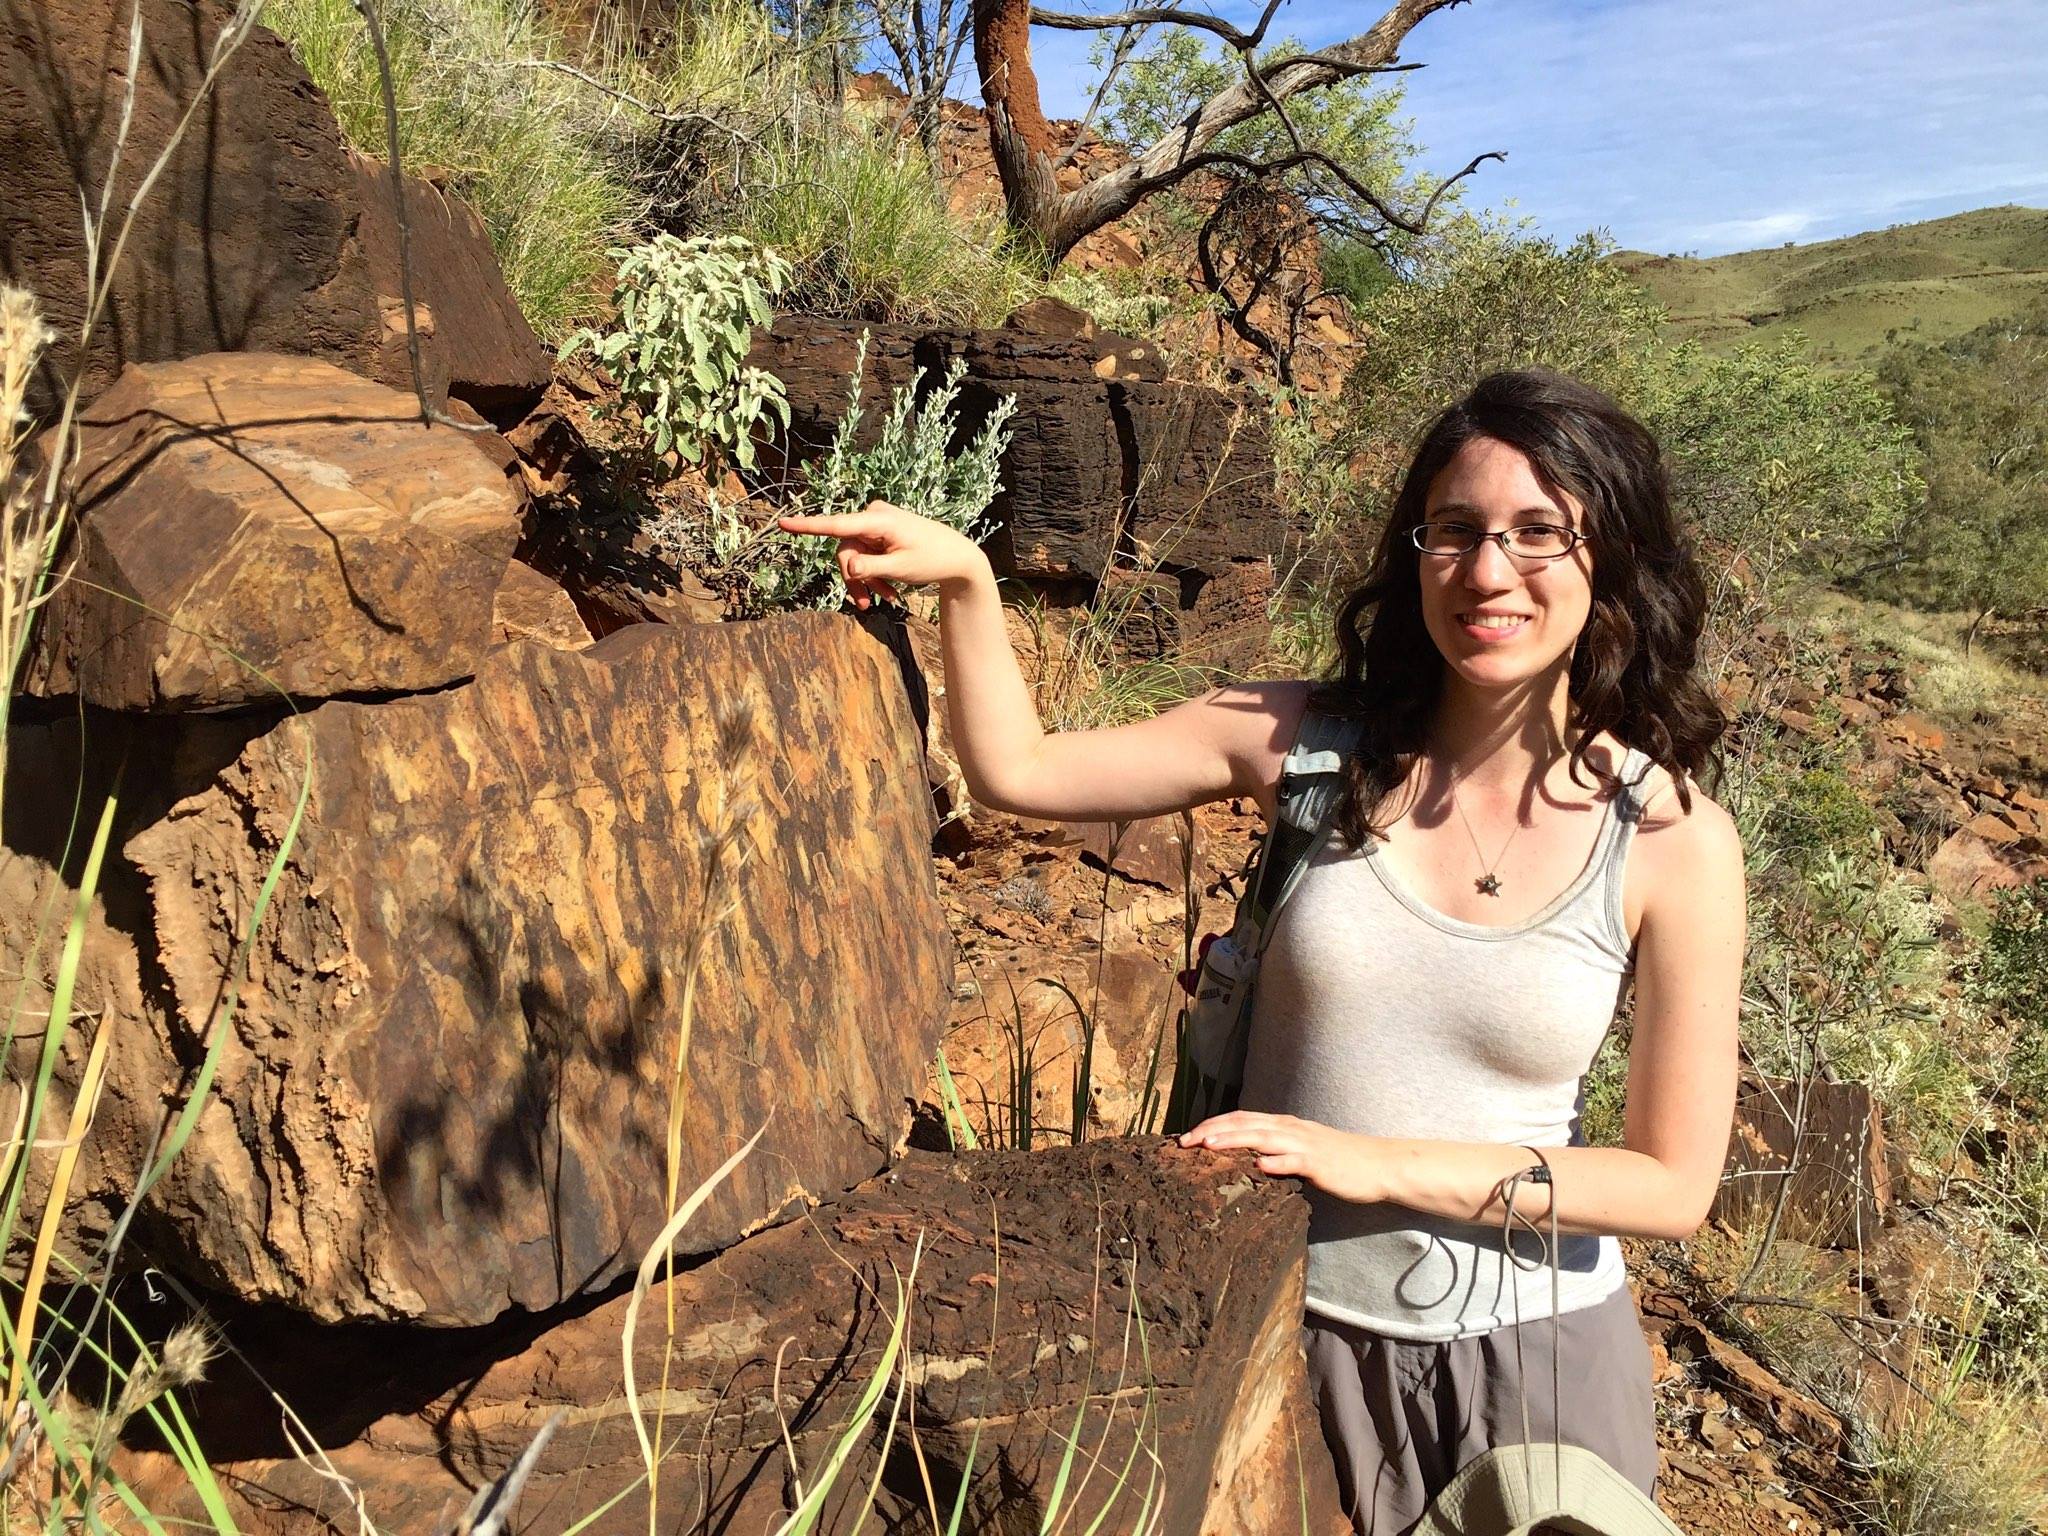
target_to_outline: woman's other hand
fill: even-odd
[[[1337,1198],[1368,1204],[1385,1198],[1374,1175],[1376,1162],[1367,1138],[1293,1116],[1239,1110],[1209,1118],[1179,1136],[1180,1146],[1216,1149],[1252,1149],[1258,1153],[1258,1170],[1269,1175],[1296,1177]]]
[[[967,581],[989,570],[986,554],[964,535],[937,522],[881,500],[873,500],[861,512],[826,516],[782,516],[776,523],[785,532],[803,535],[822,535],[838,539],[837,564],[849,596],[863,610],[877,597],[900,603],[898,585],[945,584]]]

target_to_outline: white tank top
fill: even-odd
[[[1642,812],[1643,754],[1629,750],[1587,865],[1545,908],[1517,924],[1495,927],[1464,922],[1427,906],[1401,884],[1370,839],[1355,853],[1333,838],[1315,855],[1275,923],[1256,983],[1243,1108],[1294,1115],[1366,1135],[1544,1147],[1580,1144],[1583,1076],[1615,1016],[1633,966],[1621,899],[1626,852]],[[1551,1282],[1535,1236],[1520,1233],[1514,1246],[1526,1269],[1507,1262],[1499,1228],[1422,1214],[1398,1205],[1358,1205],[1310,1190],[1308,1309],[1398,1339],[1446,1341],[1512,1325],[1541,1319],[1552,1315]],[[1594,1306],[1622,1285],[1625,1271],[1615,1238],[1562,1236],[1560,1311]]]

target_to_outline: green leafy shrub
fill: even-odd
[[[1724,624],[1746,626],[1781,575],[1802,569],[1826,576],[1867,563],[1892,549],[1921,492],[1909,434],[1893,417],[1889,402],[1867,375],[1820,368],[1807,360],[1805,339],[1795,333],[1775,345],[1741,346],[1731,357],[1709,354],[1690,342],[1654,355],[1637,384],[1636,408],[1666,448],[1676,500],[1699,537],[1711,546],[1709,564],[1727,573],[1716,585]]]
[[[1321,270],[1325,285],[1341,294],[1355,306],[1368,303],[1400,279],[1392,262],[1375,246],[1364,241],[1342,236],[1325,242],[1321,254]]]
[[[884,499],[979,540],[992,530],[984,515],[1000,489],[1000,457],[1008,441],[1008,423],[1017,406],[1013,396],[1002,397],[959,453],[951,450],[960,428],[955,409],[966,365],[956,357],[936,386],[920,401],[926,370],[917,369],[908,382],[896,388],[876,442],[866,449],[855,448],[864,417],[861,404],[868,336],[863,334],[849,387],[848,406],[826,455],[805,467],[800,503],[808,514],[833,515],[858,511],[873,499]],[[757,537],[729,506],[713,501],[712,554],[719,563],[745,570],[755,604],[761,609],[838,608],[847,595],[836,564],[836,541],[826,538]]]
[[[1364,73],[1291,98],[1286,113],[1303,143],[1328,155],[1392,206],[1420,209],[1434,183],[1419,166],[1421,149],[1413,140],[1413,121],[1403,115],[1404,87]],[[1167,139],[1203,103],[1244,80],[1243,63],[1199,31],[1178,25],[1164,28],[1153,43],[1123,65],[1111,81],[1103,102],[1102,119],[1107,135],[1135,148]],[[1337,234],[1336,245],[1363,246],[1342,232],[1373,228],[1390,251],[1401,252],[1429,243],[1384,225],[1376,209],[1317,167],[1305,165],[1269,175],[1318,225]],[[1148,198],[1148,213],[1168,230],[1191,237],[1202,222],[1215,189],[1247,173],[1219,164],[1201,193],[1188,183]],[[1294,147],[1293,136],[1276,115],[1264,112],[1224,131],[1213,148],[1261,163],[1285,158]],[[1262,67],[1307,52],[1297,40],[1284,37],[1256,55]],[[1094,64],[1106,68],[1116,45],[1101,33],[1091,51]],[[1461,188],[1453,186],[1438,205],[1440,215],[1456,207]]]
[[[1102,328],[1125,335],[1145,337],[1154,336],[1163,322],[1176,314],[1191,313],[1206,306],[1206,300],[1170,290],[1175,287],[1185,290],[1185,283],[1145,269],[1087,272],[1064,266],[1052,278],[1051,293],[1087,312]]]
[[[1775,762],[1765,767],[1766,791],[1773,801],[1773,843],[1798,871],[1807,872],[1822,860],[1847,850],[1867,849],[1878,826],[1871,806],[1861,797],[1837,762],[1811,759]]]
[[[2015,1087],[2037,1099],[2048,1099],[2048,876],[2023,886],[1998,890],[1972,982],[1974,995],[2009,1023],[2013,1042],[2010,1070]]]
[[[699,237],[684,241],[664,232],[647,243],[611,253],[620,262],[612,297],[618,323],[606,334],[582,327],[563,342],[562,357],[587,349],[612,373],[625,399],[639,407],[644,435],[657,456],[674,450],[686,463],[698,464],[713,447],[745,469],[754,465],[753,429],[766,411],[776,412],[786,430],[790,415],[781,380],[764,370],[745,365],[752,328],[772,322],[770,299],[787,285],[790,266],[778,255],[734,236]]]
[[[1565,247],[1504,225],[1469,224],[1410,281],[1386,286],[1356,313],[1361,326],[1374,338],[1344,383],[1345,411],[1371,446],[1385,445],[1399,456],[1430,417],[1490,372],[1539,364],[1570,373],[1627,400],[1655,344],[1662,311],[1606,259],[1610,245],[1590,233]]]
[[[2048,606],[2048,519],[2041,516],[2041,488],[2048,475],[2048,306],[2026,317],[1993,322],[1937,348],[1900,347],[1887,357],[1878,374],[1925,456],[1927,492],[1923,515],[1913,520],[1907,560],[1879,572],[1874,579],[1916,601],[1964,609],[1971,615],[1966,655],[1983,619],[1995,612],[2014,614]]]

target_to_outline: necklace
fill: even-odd
[[[1518,814],[1513,829],[1491,862],[1487,860],[1474,830],[1457,796],[1458,771],[1452,767],[1450,787],[1452,802],[1481,862],[1484,873],[1474,881],[1476,890],[1481,894],[1498,898],[1502,889],[1502,884],[1495,871],[1522,827]]]

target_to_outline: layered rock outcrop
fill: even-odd
[[[1056,1507],[1066,1529],[1189,1533],[1341,1532],[1333,1473],[1309,1402],[1299,1341],[1306,1206],[1286,1183],[1259,1178],[1245,1163],[1144,1140],[1027,1153],[916,1156],[809,1217],[743,1242],[645,1297],[631,1347],[649,1435],[658,1410],[664,1452],[655,1486],[662,1529],[771,1530],[825,1474],[834,1446],[851,1441],[814,1528],[852,1531],[871,1490],[883,1529],[919,1529],[937,1500],[940,1529],[965,1479],[965,1531],[1040,1529]],[[595,1512],[594,1534],[648,1529],[643,1459],[627,1399],[622,1350],[632,1305],[624,1295],[541,1334],[510,1354],[443,1362],[444,1391],[369,1424],[354,1444],[330,1454],[379,1529],[420,1530],[508,1468],[558,1409],[569,1418],[540,1456],[510,1528],[558,1531]],[[246,1500],[247,1529],[297,1535],[352,1516],[347,1494],[302,1461],[243,1461],[223,1481]],[[881,1396],[862,1425],[861,1394],[879,1380]],[[902,1348],[890,1366],[889,1344],[900,1316]]]
[[[333,111],[279,38],[259,26],[224,66],[205,109],[140,207],[87,356],[78,357],[75,340],[88,303],[81,194],[97,208],[124,118],[129,30],[137,9],[124,0],[20,0],[0,18],[0,204],[9,210],[0,238],[0,278],[33,291],[60,338],[49,350],[29,404],[46,416],[75,370],[88,400],[110,385],[123,365],[223,351],[275,351],[314,356],[410,392],[395,224],[379,167],[355,160],[343,146]],[[425,335],[424,373],[433,396],[463,400],[499,421],[513,419],[546,387],[548,358],[511,299],[477,219],[437,189],[415,179],[408,194],[415,314]],[[139,17],[144,45],[109,201],[115,226],[193,99],[231,8],[217,0],[142,0]]]
[[[848,387],[863,333],[869,337],[860,406],[868,416],[859,442],[872,442],[891,393],[922,367],[929,385],[956,359],[967,368],[958,405],[962,432],[972,432],[1002,395],[1015,395],[1019,406],[1003,463],[1004,488],[989,511],[999,528],[987,546],[999,574],[1044,582],[1098,582],[1115,567],[1139,565],[1174,576],[1183,588],[1181,607],[1193,607],[1203,587],[1241,562],[1269,562],[1287,542],[1262,414],[1215,390],[1170,379],[1156,345],[1114,334],[1025,328],[952,332],[808,319],[758,335],[749,360],[783,378],[792,408],[790,430],[778,447],[786,464],[801,463],[823,452],[849,406]]]

